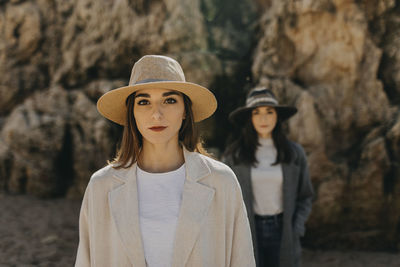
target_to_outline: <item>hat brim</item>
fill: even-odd
[[[252,109],[262,106],[269,106],[275,108],[281,121],[284,121],[288,119],[297,113],[297,109],[296,107],[280,105],[273,105],[260,103],[251,107],[240,107],[236,109],[229,114],[229,120],[234,124],[243,123],[247,120],[249,119],[251,112]]]
[[[158,82],[151,82],[122,87],[109,91],[100,97],[97,103],[97,109],[101,115],[110,120],[121,125],[126,125],[126,117],[127,113],[126,100],[128,96],[137,91],[144,89],[164,89],[177,91],[182,93],[189,97],[192,103],[192,110],[194,117],[194,121],[198,122],[211,116],[215,111],[217,107],[217,102],[214,94],[204,87],[190,82],[168,81],[162,81]]]

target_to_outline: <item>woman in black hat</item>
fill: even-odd
[[[271,90],[263,88],[255,88],[249,92],[245,106],[237,108],[229,116],[230,121],[241,128],[238,138],[233,139],[225,151],[225,162],[234,170],[241,185],[250,223],[257,262],[259,267],[269,267],[278,266],[282,267],[299,266],[300,262],[301,247],[299,238],[305,234],[305,223],[310,213],[313,193],[313,189],[309,176],[306,158],[303,148],[298,144],[287,139],[282,129],[282,122],[294,115],[298,111],[295,107],[280,105]]]

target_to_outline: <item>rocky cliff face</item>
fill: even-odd
[[[305,241],[310,245],[321,247],[334,246],[383,249],[394,248],[400,244],[400,117],[400,55],[398,48],[400,33],[400,6],[393,0],[344,1],[338,0],[308,1],[276,0],[263,1],[169,0],[136,1],[124,0],[36,1],[4,0],[0,3],[0,190],[12,193],[26,193],[46,197],[61,195],[81,197],[92,173],[112,157],[121,128],[103,119],[97,112],[95,105],[97,98],[106,91],[126,84],[133,63],[144,54],[166,54],[175,58],[182,64],[187,80],[212,88],[219,101],[219,109],[214,117],[201,124],[209,145],[223,149],[224,139],[232,128],[226,120],[227,114],[244,101],[245,91],[253,85],[268,85],[273,87],[281,102],[296,105],[300,112],[286,125],[290,138],[302,144],[308,153],[311,173],[316,195]]]
[[[393,1],[300,1],[272,1],[260,20],[262,34],[254,53],[252,69],[253,76],[259,84],[272,84],[280,98],[298,107],[300,111],[288,124],[290,137],[303,145],[309,154],[309,163],[316,194],[306,242],[316,247],[331,246],[334,242],[346,240],[348,246],[389,248],[399,242],[400,217],[398,211],[400,206],[399,161],[399,94],[396,84],[396,39],[398,10]]]
[[[0,66],[2,75],[0,91],[0,184],[3,191],[25,193],[43,196],[66,195],[70,197],[81,197],[92,172],[106,164],[106,160],[112,157],[120,131],[119,127],[100,117],[95,107],[98,97],[107,91],[127,84],[133,63],[144,54],[166,54],[177,59],[184,68],[187,80],[209,87],[216,77],[224,75],[233,76],[243,54],[250,53],[254,8],[253,3],[238,1],[235,7],[236,17],[228,17],[222,2],[217,5],[215,1],[182,1],[178,0],[160,1],[96,1],[92,0],[76,1],[0,1]]]

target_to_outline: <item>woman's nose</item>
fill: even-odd
[[[161,106],[157,104],[155,105],[154,106],[152,112],[152,118],[158,120],[162,117],[162,115]]]
[[[268,118],[269,117],[265,114],[262,114],[260,117],[260,121],[263,122],[267,122]]]

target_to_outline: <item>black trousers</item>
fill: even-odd
[[[277,215],[271,216],[263,216],[255,215],[255,220],[256,236],[258,247],[258,260],[257,267],[279,267],[280,255],[280,249],[282,234],[282,217],[283,219],[282,213]]]

